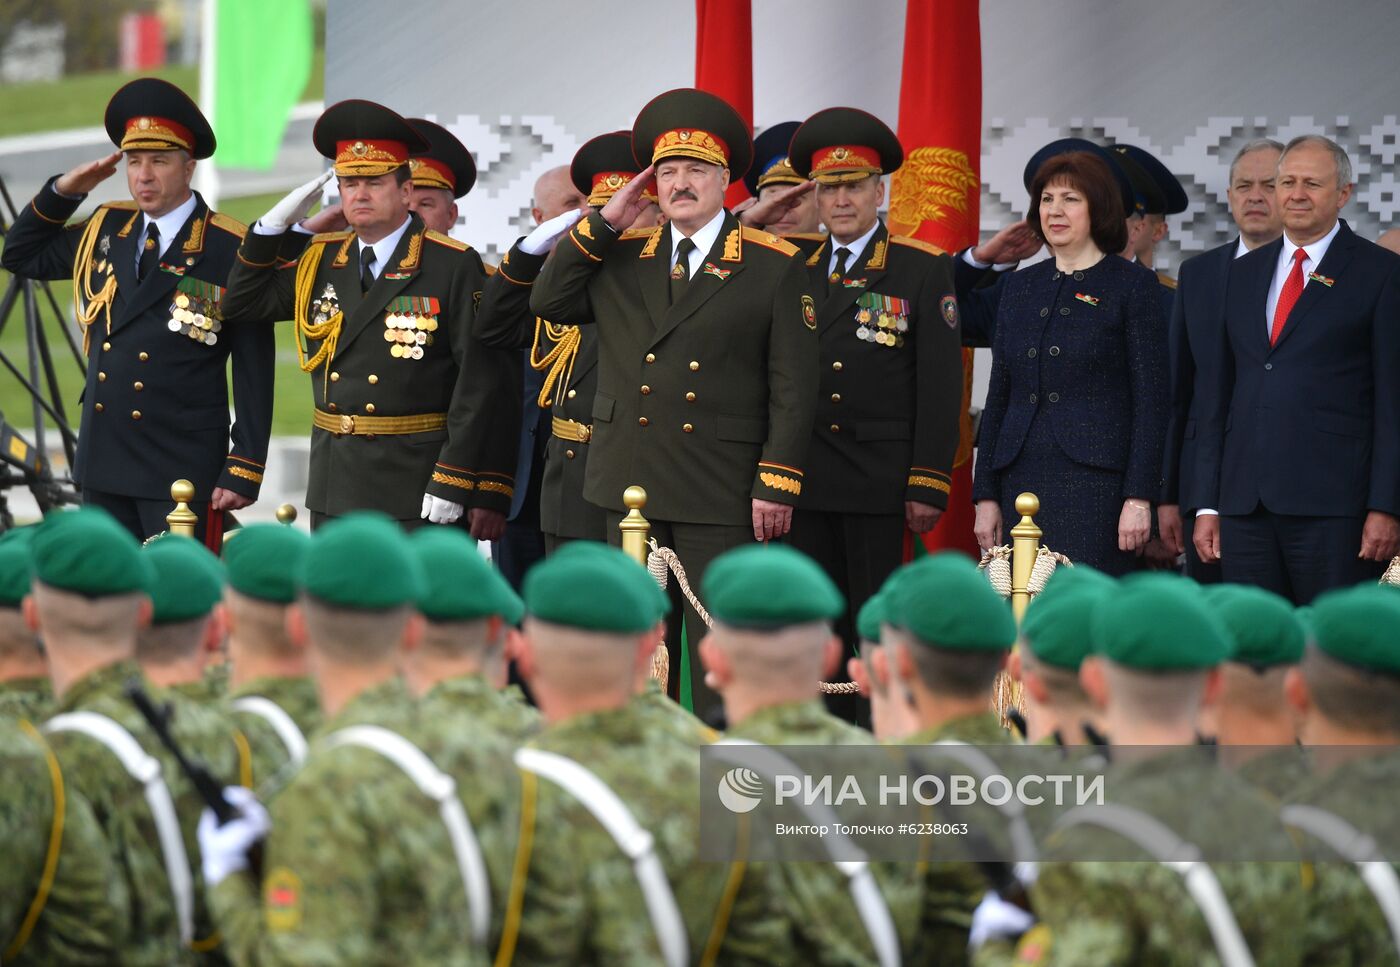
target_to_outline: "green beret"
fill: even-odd
[[[882,590],[871,596],[859,610],[857,618],[857,631],[861,640],[875,644],[879,644],[881,640],[881,627],[884,621],[885,608]]]
[[[135,537],[105,511],[94,507],[83,507],[76,510],[50,513],[36,531],[31,542],[31,557],[34,579],[48,586],[94,598],[145,592],[151,582],[152,569]]]
[[[329,605],[367,611],[386,611],[415,603],[424,579],[403,531],[392,519],[378,512],[358,511],[325,523],[313,533],[298,572],[297,585],[303,592]]]
[[[1181,671],[1214,668],[1229,658],[1229,637],[1220,619],[1203,603],[1200,586],[1190,579],[1168,574],[1139,574],[1119,581],[1115,592],[1101,596],[1091,621],[1091,644],[1094,652],[1123,666],[1149,672]]]
[[[31,584],[31,544],[34,528],[27,527],[8,530],[0,536],[0,607],[15,609],[19,607],[24,597],[29,593]]]
[[[789,546],[752,543],[729,550],[714,560],[703,575],[701,600],[714,618],[733,628],[776,629],[838,617],[846,609],[843,596],[822,568],[809,557]]]
[[[1116,585],[1112,578],[1086,565],[1056,567],[1043,589],[1031,599],[1020,629],[1021,636],[1030,654],[1045,664],[1068,670],[1077,670],[1085,657],[1092,652],[1090,628],[1093,611],[1102,596],[1112,592]]]
[[[1305,643],[1303,627],[1292,605],[1281,597],[1261,588],[1234,584],[1219,584],[1206,589],[1205,601],[1225,625],[1230,645],[1229,660],[1258,668],[1297,664],[1302,658]]]
[[[992,589],[985,575],[964,555],[950,551],[927,556],[901,569],[899,578],[886,584],[885,622],[904,630],[925,644],[956,651],[1001,651],[1011,649],[1016,636],[1016,625],[1006,601]]]
[[[466,621],[500,615],[509,625],[517,625],[523,613],[523,604],[501,574],[483,558],[472,539],[457,528],[435,527],[419,529],[410,539],[411,548],[419,563],[424,579],[417,601],[418,611],[431,621]]]
[[[593,541],[576,541],[567,544],[532,568],[526,576],[523,587],[526,613],[542,621],[589,631],[619,633],[639,633],[652,629],[670,609],[669,600],[645,568],[616,548]]]
[[[280,524],[262,523],[242,527],[230,533],[223,550],[223,558],[227,571],[229,585],[239,593],[251,598],[278,604],[291,604],[296,598],[298,570],[310,544],[309,536],[296,528]]]
[[[209,615],[222,598],[225,579],[224,567],[220,560],[202,544],[188,537],[168,533],[144,546],[141,553],[149,561],[153,574],[147,591],[153,606],[152,624],[161,625],[191,620]]]
[[[1321,651],[1338,660],[1352,666],[1391,675],[1400,675],[1400,649],[1397,645],[1397,631],[1400,627],[1400,590],[1376,585],[1361,585],[1327,593],[1314,601],[1310,617],[1312,640]]]

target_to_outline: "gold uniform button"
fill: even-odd
[[[830,427],[830,431],[833,433],[840,433],[840,428],[839,424],[832,424]]]
[[[833,393],[830,398],[832,403],[840,404],[841,400],[841,395],[838,393]]]
[[[842,370],[843,366],[842,362],[838,360],[832,363],[832,370],[838,372]]]
[[[105,382],[106,378],[107,378],[105,372],[98,372],[97,376],[98,382]]]
[[[338,381],[340,378],[340,374],[337,372],[331,372],[330,377],[331,381]]]
[[[141,420],[141,412],[138,410],[133,410],[130,417],[134,420]]]
[[[693,392],[687,392],[685,397],[688,402],[694,402],[698,396]]]
[[[645,362],[649,364],[655,362],[656,356],[652,353],[648,353],[645,357]]]
[[[330,403],[327,407],[330,412],[337,412],[337,405],[334,403]]]
[[[139,353],[138,357],[141,362],[145,362],[149,360],[149,354],[143,351]]]
[[[576,397],[577,394],[575,389],[570,389],[567,393],[567,398],[572,399]]]
[[[374,404],[370,403],[365,405],[365,412],[368,414],[372,414],[375,412],[375,408]]]
[[[110,351],[111,347],[111,343],[108,341],[104,341],[101,348],[105,351]]]
[[[638,422],[639,426],[643,427],[647,426],[649,422],[646,417],[639,417]]]
[[[682,428],[684,433],[692,433],[694,429],[693,425],[689,423],[685,423]]]
[[[142,391],[144,388],[144,384],[140,381],[136,381],[133,385],[134,390],[138,392]]]
[[[567,459],[574,459],[576,454],[574,450],[570,449],[566,451],[566,455],[565,453]]]
[[[691,371],[698,371],[700,367],[700,362],[693,360],[689,363],[689,367]]]
[[[104,404],[97,402],[94,407],[95,412],[100,413],[104,411]]]
[[[370,374],[368,377],[368,382],[372,385],[376,385],[379,380],[378,376],[375,374]]]
[[[643,395],[648,395],[651,393],[651,389],[649,385],[642,385],[640,388],[640,393]]]

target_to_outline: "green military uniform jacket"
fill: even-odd
[[[370,750],[353,747],[327,749],[319,741],[312,744],[302,769],[268,805],[273,828],[264,844],[262,884],[245,871],[227,877],[211,895],[232,961],[239,965],[473,965],[489,963],[488,953],[471,944],[464,890],[438,807],[393,763]],[[362,692],[326,721],[320,737],[352,725],[379,725],[412,740],[416,722],[411,699],[397,678]]]
[[[606,520],[603,508],[583,498],[592,428],[592,412],[598,377],[598,332],[594,326],[557,327],[538,319],[530,310],[531,289],[544,264],[546,256],[525,254],[518,243],[505,256],[496,274],[487,280],[481,307],[476,319],[477,333],[484,343],[501,348],[530,351],[532,364],[543,366],[545,360],[556,354],[549,366],[545,386],[552,399],[551,420],[572,421],[558,432],[551,431],[544,450],[545,460],[540,489],[540,527],[543,532],[562,538],[606,541]],[[550,340],[547,330],[564,333],[560,340]],[[526,408],[540,404],[537,398],[522,401]],[[567,347],[576,339],[577,345],[571,352]]]
[[[712,742],[721,737],[720,733],[706,725],[697,717],[667,695],[657,680],[649,676],[640,692],[631,697],[630,704],[638,713],[649,717],[652,722],[652,735],[674,740],[696,747]]]
[[[419,702],[420,715],[426,722],[433,722],[441,716],[460,716],[516,744],[527,741],[542,729],[543,721],[537,709],[530,705],[519,692],[496,689],[481,675],[464,675],[443,680],[427,692]]]
[[[260,715],[232,708],[231,704],[239,698],[257,696],[265,698],[279,706],[291,719],[308,741],[319,726],[321,715],[318,695],[313,681],[308,677],[274,677],[255,679],[228,693],[225,708],[246,741],[251,768],[252,788],[261,790],[290,763],[290,751],[272,725]]]
[[[320,357],[310,381],[319,422],[313,430],[306,506],[333,517],[359,509],[377,509],[402,522],[418,522],[424,492],[467,506],[506,512],[513,493],[519,410],[518,371],[510,357],[477,344],[471,334],[472,316],[486,276],[479,255],[464,244],[427,228],[415,214],[370,291],[361,294],[359,247],[353,231],[314,235],[295,261],[280,259],[285,237],[248,233],[230,275],[228,303],[237,310],[277,319],[295,319],[308,364]],[[398,424],[373,423],[398,418]]]
[[[50,714],[53,701],[52,688],[48,678],[28,678],[0,681],[0,719],[27,719],[33,722],[40,722]]]
[[[767,877],[755,873],[752,886],[727,899],[726,885],[736,874],[751,882],[742,868],[697,861],[699,752],[692,744],[655,737],[655,711],[642,711],[634,701],[623,708],[579,715],[546,728],[530,745],[571,758],[592,771],[620,797],[643,828],[650,832],[685,923],[692,962],[701,962],[707,949],[717,964],[785,963],[789,954],[783,949],[784,925],[772,912],[772,893],[757,887]],[[549,781],[522,774],[524,801],[534,807],[534,821],[523,835],[516,870],[525,872],[520,915],[507,922],[505,947],[514,957],[497,960],[523,965],[584,965],[657,964],[661,956],[629,858],[578,801]]]
[[[114,868],[112,856],[90,804],[65,775],[32,724],[0,720],[0,772],[6,779],[0,787],[0,841],[5,844],[4,876],[0,876],[0,957],[6,965],[92,965],[100,967],[119,962],[130,913],[125,883]]]
[[[929,744],[941,741],[952,740],[974,745],[1014,744],[1018,740],[1002,726],[996,714],[989,711],[959,717],[949,720],[938,726],[922,730],[903,740],[902,745]]]
[[[827,236],[817,245],[802,238],[809,285],[817,300],[817,328],[820,345],[820,378],[812,443],[807,452],[807,481],[799,506],[817,511],[904,515],[904,501],[916,501],[942,508],[947,506],[958,443],[963,391],[961,338],[951,259],[925,242],[890,234],[881,222],[859,258],[833,290],[827,276],[834,240]]]
[[[73,279],[90,309],[105,299],[86,299],[86,293],[106,293],[110,311],[98,313],[83,333],[87,372],[74,477],[82,488],[138,498],[165,500],[175,479],[190,479],[200,500],[207,500],[216,486],[256,500],[262,480],[271,426],[275,346],[268,315],[233,312],[225,299],[230,271],[245,226],[210,209],[196,192],[194,212],[170,242],[156,269],[138,283],[136,264],[144,220],[133,201],[101,204],[88,220],[66,225],[83,201],[58,195],[52,178],[20,214],[7,233],[0,264],[16,275],[43,280]],[[237,417],[230,434],[227,370],[233,361],[233,399]]]
[[[816,391],[815,309],[795,247],[770,234],[743,227],[727,212],[715,242],[675,306],[670,304],[671,233],[668,227],[615,233],[598,213],[591,213],[560,240],[534,286],[530,306],[538,316],[561,324],[598,324],[598,386],[592,409],[592,443],[584,496],[594,504],[620,513],[624,488],[636,484],[647,489],[649,518],[674,522],[747,526],[752,520],[751,497],[794,504],[801,494]]]

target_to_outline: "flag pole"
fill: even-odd
[[[217,43],[218,0],[203,0],[201,12],[199,89],[198,98],[201,109],[217,133],[219,122],[216,111]],[[194,178],[194,185],[210,208],[216,209],[220,201],[220,179],[215,159],[211,157],[198,162]]]

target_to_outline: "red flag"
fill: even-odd
[[[697,23],[695,86],[722,98],[737,110],[751,130],[753,122],[752,17],[751,0],[696,0]],[[726,197],[726,206],[732,207],[749,196],[739,172],[734,172]]]
[[[907,0],[905,40],[897,133],[907,154],[903,167],[893,175],[889,219],[890,233],[914,236],[952,253],[978,241],[982,80],[978,0]],[[922,539],[927,550],[959,549],[975,557],[981,555],[973,531],[974,509],[971,501],[972,433],[968,412],[972,379],[972,352],[963,350],[964,381],[960,441],[954,465],[949,505],[936,527]]]

